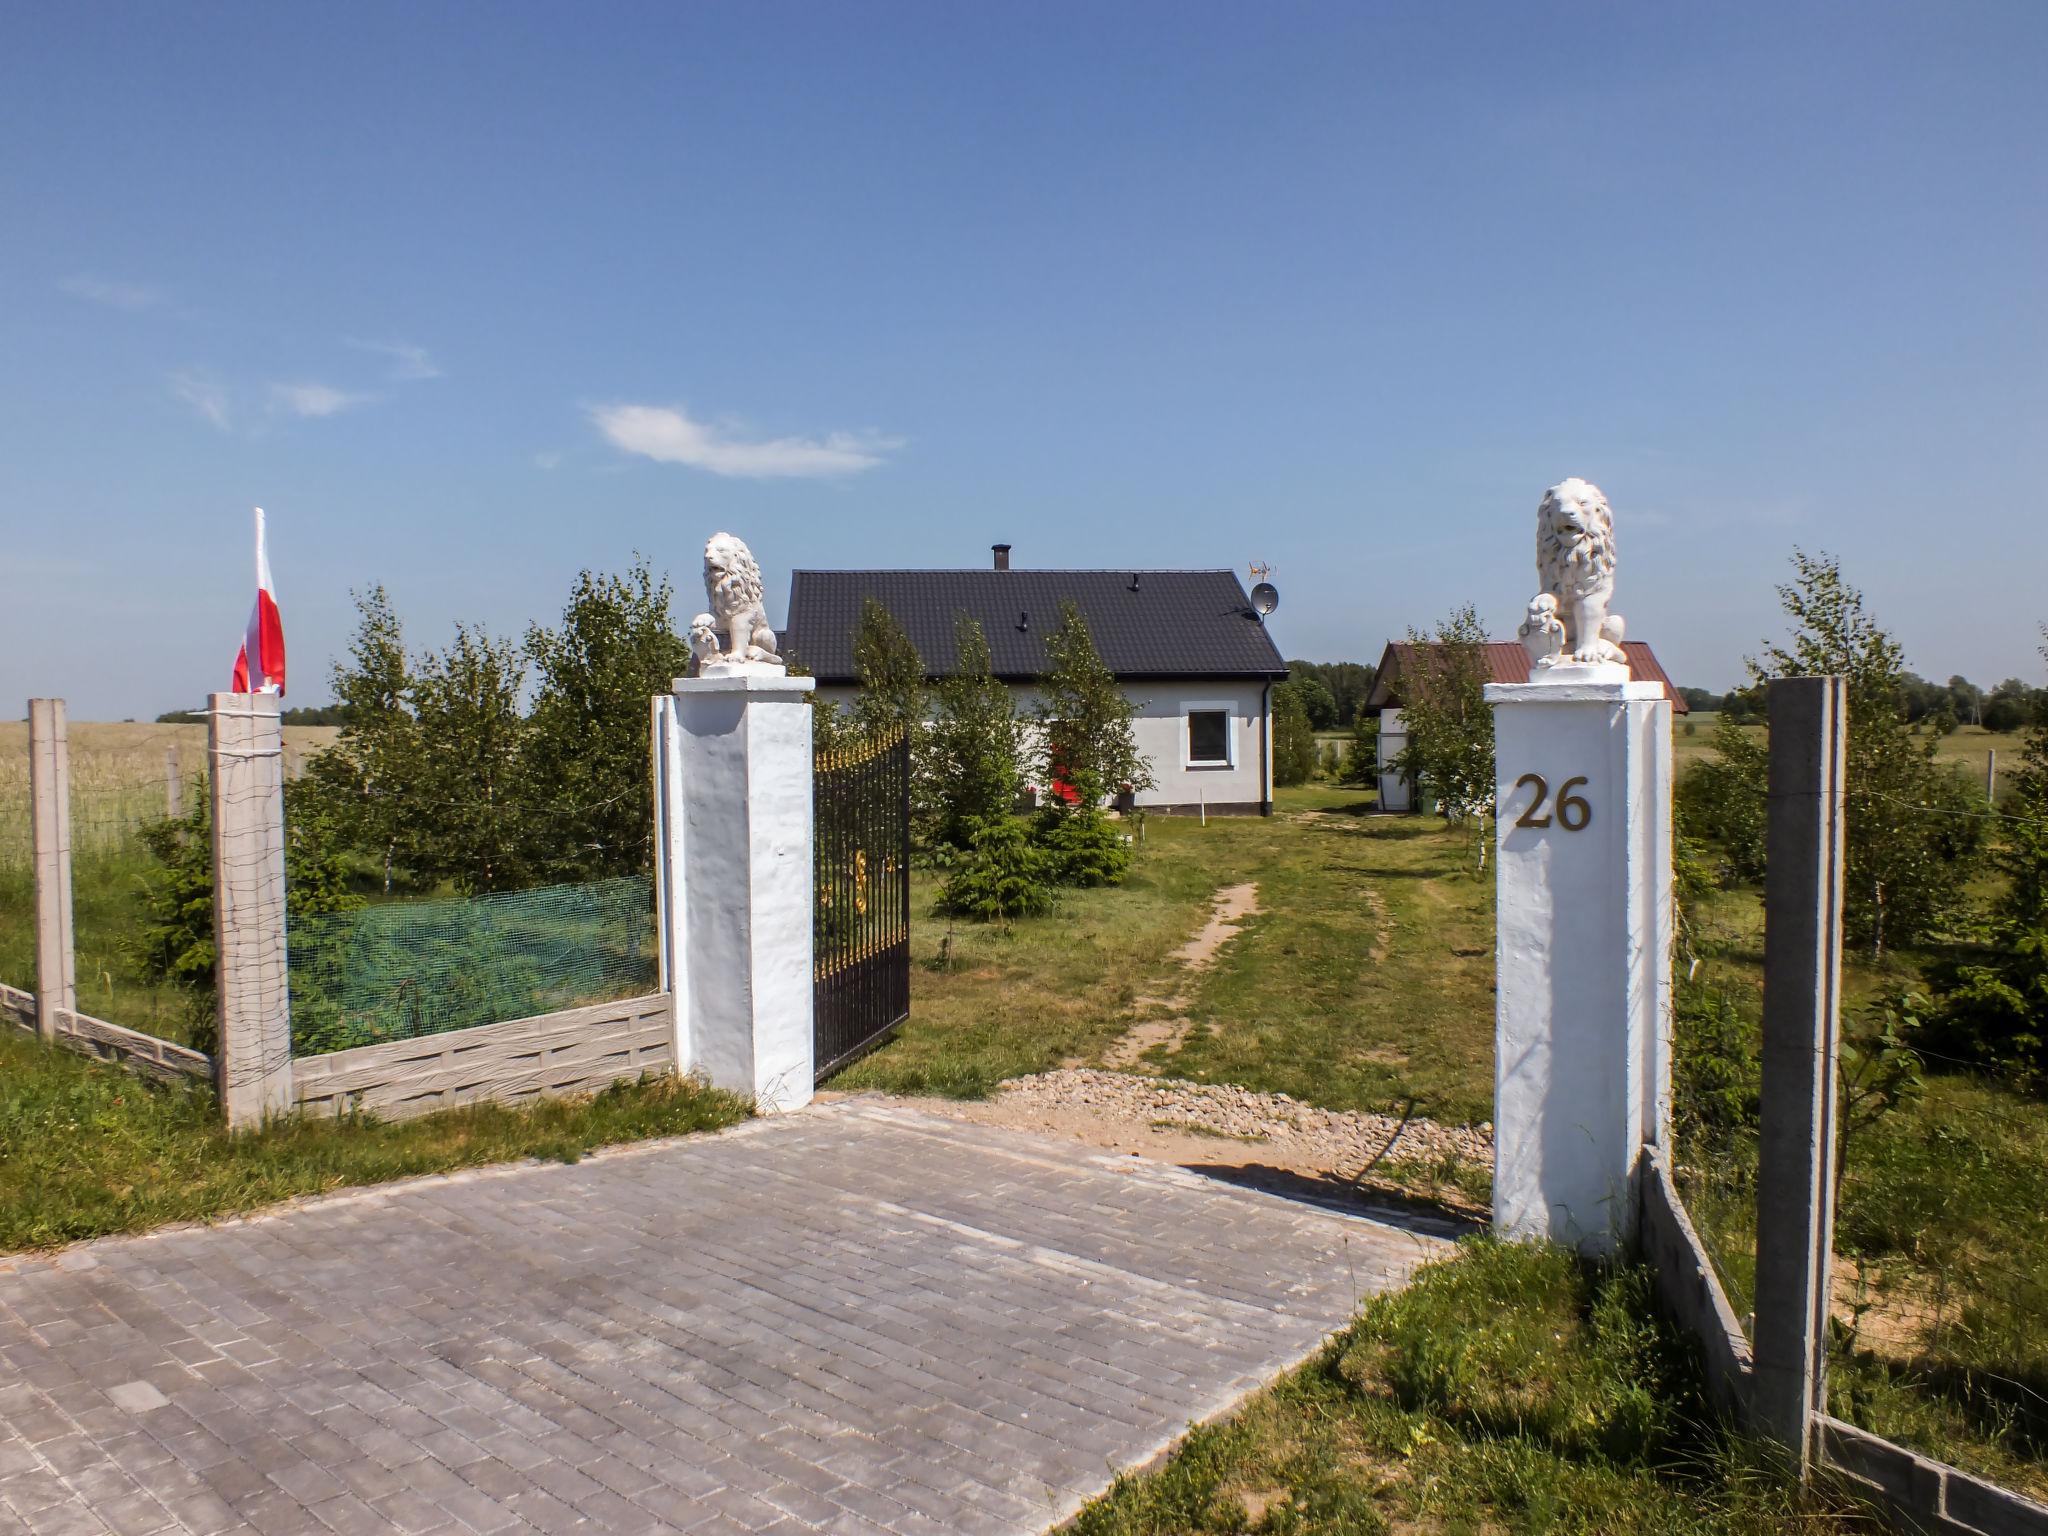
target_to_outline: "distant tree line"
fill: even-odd
[[[1945,735],[1966,724],[1999,733],[2013,733],[2028,725],[2048,697],[2048,690],[2011,677],[1986,690],[1955,674],[1944,684],[1930,681],[1913,672],[1901,670],[1896,681],[1896,706],[1904,721]],[[1737,724],[1758,723],[1766,718],[1763,688],[1753,683],[1721,694],[1690,686],[1678,690],[1693,711],[1717,713]]]
[[[1313,732],[1350,728],[1374,685],[1375,667],[1357,662],[1320,663],[1297,659],[1287,661],[1288,685],[1295,690]]]
[[[324,705],[311,707],[291,707],[281,710],[281,720],[284,725],[337,727],[348,724],[348,711],[342,705]],[[171,710],[156,716],[156,723],[205,723],[207,716],[204,710]]]

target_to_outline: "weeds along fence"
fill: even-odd
[[[1902,1012],[1907,1005],[1865,979],[1841,1002],[1839,905],[1817,924],[1810,904],[1802,921],[1774,884],[1765,917],[1796,937],[1766,948],[1767,965],[1795,975],[1802,957],[1811,965],[1813,994],[1767,988],[1761,1001],[1721,974],[1712,988],[1681,987],[1673,1082],[1676,1140],[1667,1170],[1660,1153],[1645,1164],[1645,1236],[1668,1300],[1699,1337],[1724,1402],[1765,1430],[1805,1441],[1815,1462],[1889,1505],[1912,1529],[2048,1536],[2048,1212],[2036,1179],[2048,1156],[2048,1107],[2034,1081],[1930,1048]],[[1812,1321],[1806,1349],[1810,1423],[1805,1435],[1786,1429],[1787,1333],[1803,1310]],[[1771,866],[1827,863],[1779,825],[1797,791],[1782,791],[1773,759]],[[1804,1276],[1812,1301],[1787,1292],[1787,1250],[1804,1240],[1816,1250]],[[1787,1130],[1786,1106],[1808,1098],[1786,1075],[1813,1073],[1812,1120]],[[1814,1196],[1787,1174],[1786,1149],[1804,1146]],[[1786,1007],[1812,1015],[1813,1040],[1803,1048],[1787,1026],[1808,1027]],[[1772,718],[1789,728],[1798,715],[1773,693]],[[1839,851],[1839,802],[1827,838]]]

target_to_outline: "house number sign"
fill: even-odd
[[[1560,787],[1553,803],[1556,824],[1564,830],[1575,832],[1586,829],[1592,818],[1592,807],[1584,797],[1573,791],[1589,782],[1585,775],[1568,778]],[[1535,793],[1529,804],[1513,824],[1518,827],[1547,828],[1553,824],[1553,813],[1545,808],[1550,795],[1548,781],[1540,774],[1526,773],[1516,781],[1514,788],[1517,792],[1525,786],[1534,786]]]

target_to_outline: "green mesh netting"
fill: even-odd
[[[307,1055],[509,1020],[652,991],[659,984],[651,878],[631,877],[469,898],[402,902],[292,920],[287,940],[294,1054]]]

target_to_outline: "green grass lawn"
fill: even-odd
[[[191,1042],[189,1001],[175,988],[152,985],[142,978],[135,949],[145,920],[144,890],[157,865],[140,843],[133,839],[74,852],[73,881],[75,975],[80,1009],[94,1016],[183,1044]],[[29,862],[0,862],[0,981],[31,992],[36,987],[33,876]]]
[[[528,1157],[568,1160],[610,1143],[720,1128],[747,1117],[743,1101],[671,1077],[620,1084],[594,1096],[555,1099],[516,1109],[486,1106],[449,1111],[400,1123],[293,1117],[259,1133],[228,1135],[209,1088],[155,1085],[112,1065],[88,1060],[11,1031],[0,1033],[0,1251],[42,1247],[178,1221],[209,1219],[338,1188]]]
[[[1196,1429],[1161,1469],[1123,1479],[1075,1522],[1077,1536],[1236,1536],[1372,1536],[1376,1533],[1642,1532],[1663,1536],[1754,1536],[1875,1529],[1823,1495],[1803,1496],[1750,1446],[1722,1433],[1705,1406],[1690,1351],[1657,1321],[1646,1271],[1591,1272],[1557,1249],[1470,1239],[1454,1259],[1423,1269],[1406,1291],[1376,1299],[1307,1365],[1285,1377],[1224,1423]]]
[[[1007,1078],[1072,1062],[1093,1063],[1132,1023],[1136,998],[1174,987],[1171,953],[1203,926],[1218,888],[1255,880],[1260,908],[1190,989],[1186,1040],[1153,1058],[1169,1074],[1287,1093],[1330,1108],[1398,1111],[1412,1100],[1418,1112],[1458,1123],[1490,1119],[1492,1088],[1492,877],[1471,872],[1471,841],[1426,818],[1369,817],[1370,797],[1347,789],[1312,787],[1281,791],[1273,818],[1147,818],[1142,852],[1125,887],[1068,892],[1054,913],[1001,926],[951,923],[930,913],[935,882],[920,876],[913,893],[913,1010],[897,1039],[835,1078],[832,1086],[979,1097]]]

